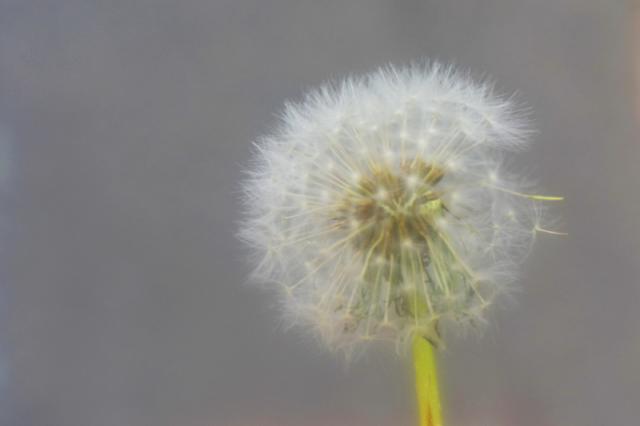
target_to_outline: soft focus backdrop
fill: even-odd
[[[242,245],[235,238],[240,178],[249,158],[251,141],[269,129],[282,102],[327,79],[427,57],[440,59],[494,77],[503,93],[518,92],[531,108],[538,133],[530,150],[517,156],[516,162],[539,177],[544,193],[566,195],[566,202],[556,210],[569,237],[542,236],[527,264],[518,301],[498,310],[486,335],[452,342],[442,361],[450,426],[593,426],[638,424],[640,397],[640,185],[639,99],[640,11],[631,0],[330,0],[165,0],[76,1],[0,0],[0,426],[228,426],[413,425],[413,397],[410,377],[403,363],[375,354],[347,369],[305,338],[279,330],[273,298],[246,284],[249,268]]]

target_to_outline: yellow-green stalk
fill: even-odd
[[[443,426],[441,404],[437,371],[436,357],[434,347],[432,343],[424,337],[416,335],[413,342],[413,357],[414,363],[416,392],[419,420],[419,426]]]

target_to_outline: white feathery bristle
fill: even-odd
[[[510,100],[494,95],[489,84],[477,84],[452,68],[436,65],[402,68],[386,67],[368,75],[325,86],[308,94],[301,103],[287,103],[279,130],[257,143],[253,166],[245,183],[245,216],[240,234],[260,258],[255,273],[256,279],[280,290],[286,319],[310,327],[329,348],[350,353],[372,339],[390,339],[401,345],[417,333],[437,341],[440,323],[465,326],[482,322],[484,311],[514,280],[517,265],[530,248],[541,217],[540,197],[522,194],[522,180],[513,178],[504,165],[504,154],[527,143],[528,128]]]

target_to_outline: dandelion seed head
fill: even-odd
[[[370,74],[327,85],[307,95],[301,103],[287,103],[279,129],[257,143],[254,164],[245,183],[245,215],[240,236],[254,248],[259,261],[255,273],[256,280],[284,289],[282,307],[289,320],[310,328],[327,347],[349,353],[372,340],[394,340],[399,347],[416,334],[439,340],[441,326],[462,329],[482,323],[486,308],[514,282],[519,262],[528,251],[541,221],[539,201],[522,194],[523,180],[512,178],[504,164],[504,154],[527,143],[527,126],[510,101],[493,94],[489,84],[476,83],[452,68],[436,65],[401,68],[386,67]]]

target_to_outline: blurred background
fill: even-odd
[[[347,368],[305,338],[280,330],[273,298],[246,283],[250,267],[235,236],[240,179],[249,159],[251,141],[269,130],[282,103],[329,78],[369,71],[381,65],[434,57],[494,78],[503,93],[518,92],[531,108],[538,134],[530,150],[515,160],[534,171],[544,192],[567,196],[556,212],[568,237],[542,237],[526,265],[517,302],[497,309],[486,334],[453,341],[441,360],[449,426],[590,426],[639,424],[640,384],[640,6],[630,0],[182,0],[47,1],[0,0],[0,424],[10,426],[165,426],[413,425],[413,390],[408,366],[385,355],[372,355]]]

